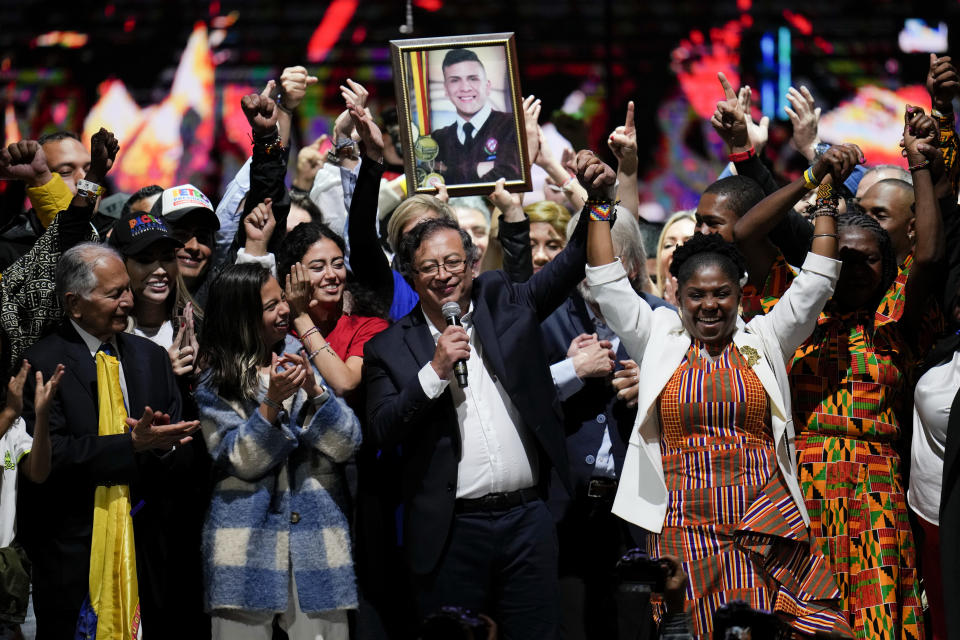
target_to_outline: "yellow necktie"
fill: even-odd
[[[94,517],[89,576],[90,603],[97,617],[96,640],[127,640],[139,638],[141,631],[134,537],[129,487],[125,485],[97,486],[95,494]],[[99,436],[122,434],[128,430],[124,420],[127,416],[119,380],[119,362],[110,345],[103,345],[96,355],[97,378],[99,409]]]

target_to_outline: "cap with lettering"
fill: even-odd
[[[155,216],[162,216],[165,221],[175,224],[189,214],[200,217],[204,225],[215,230],[219,229],[220,224],[210,200],[197,188],[189,183],[164,190],[161,196],[154,205],[151,211]]]
[[[114,226],[108,243],[125,256],[134,256],[148,249],[156,243],[164,243],[174,247],[180,247],[184,245],[172,236],[162,217],[158,217],[151,213],[133,211],[121,216]]]

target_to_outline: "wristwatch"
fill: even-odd
[[[314,408],[318,410],[325,404],[330,397],[330,393],[328,389],[324,386],[320,385],[322,392],[313,398],[312,401]]]

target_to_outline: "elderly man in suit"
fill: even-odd
[[[25,484],[20,503],[20,534],[33,564],[35,606],[39,638],[74,638],[75,629],[96,629],[96,625],[135,637],[140,626],[157,633],[167,622],[160,596],[168,578],[162,568],[170,551],[165,543],[161,503],[172,498],[163,491],[166,478],[192,463],[191,433],[198,427],[198,422],[180,422],[181,399],[166,350],[146,339],[123,333],[132,301],[129,279],[122,259],[113,249],[92,243],[81,243],[64,253],[57,266],[56,287],[67,316],[56,331],[24,352],[34,369],[49,377],[61,361],[67,368],[50,410],[49,426],[52,449],[52,473],[43,485]],[[31,433],[35,419],[32,382],[27,383],[24,417]],[[132,543],[136,551],[117,561]],[[112,524],[104,521],[104,512],[116,516]],[[114,593],[124,593],[123,598],[111,599]]]
[[[368,387],[366,436],[379,447],[403,445],[404,457],[401,481],[405,511],[404,542],[422,614],[448,604],[465,606],[491,614],[505,638],[559,638],[559,598],[556,542],[552,518],[542,498],[552,466],[566,479],[568,466],[558,402],[538,325],[559,306],[584,275],[586,215],[566,247],[555,260],[525,283],[514,283],[500,270],[473,277],[472,262],[476,257],[469,235],[449,220],[425,220],[403,239],[400,251],[402,269],[420,296],[420,304],[408,315],[366,344],[365,371]],[[579,179],[597,200],[609,200],[615,173],[589,151],[578,154]],[[448,325],[441,308],[452,300],[464,311],[459,323]],[[466,377],[453,375],[458,362],[466,362]]]

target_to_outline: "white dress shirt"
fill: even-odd
[[[500,382],[490,371],[483,358],[482,347],[476,335],[472,321],[473,303],[460,321],[469,336],[471,351],[467,364],[468,385],[462,389],[456,381],[440,379],[429,361],[419,372],[418,377],[425,394],[432,399],[438,398],[449,385],[458,418],[462,447],[462,455],[458,465],[456,498],[478,498],[491,493],[508,492],[534,486],[537,481],[538,470],[535,452],[535,447],[525,441],[525,434],[517,427],[522,423],[519,413]],[[424,315],[435,344],[443,333]]]
[[[928,370],[917,382],[914,395],[913,426],[911,453],[912,460],[907,497],[908,504],[920,516],[932,524],[939,526],[939,519],[945,451],[950,410],[960,384],[960,352],[954,352],[951,358]]]
[[[96,360],[96,355],[100,348],[102,341],[84,330],[75,322],[71,319],[71,323],[89,350],[92,359]],[[130,409],[126,382],[123,366],[115,335],[109,342],[117,354],[117,358],[119,363],[119,380],[125,407],[129,416]],[[141,416],[131,416],[130,417],[138,418]]]
[[[469,121],[473,127],[471,138],[475,140],[478,132],[483,126],[490,115],[492,108],[488,100],[485,105],[477,112],[473,115]],[[461,117],[458,112],[456,119],[456,131],[458,139],[461,144],[465,144],[465,134],[463,127],[468,121]]]

